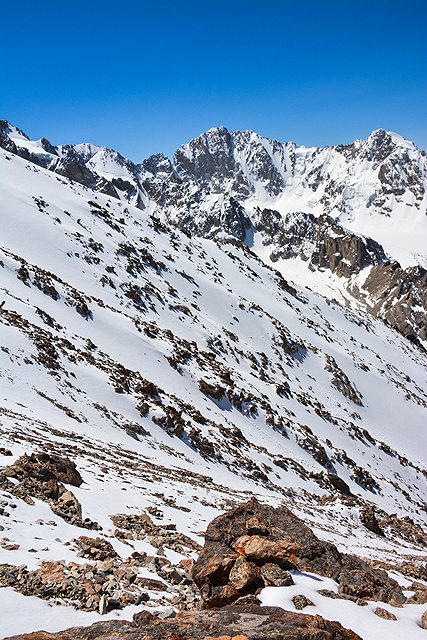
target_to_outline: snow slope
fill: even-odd
[[[23,453],[43,450],[72,458],[83,475],[84,485],[71,489],[83,506],[83,515],[100,523],[102,536],[112,536],[111,515],[161,508],[162,519],[198,542],[207,523],[222,510],[253,495],[271,504],[286,503],[324,538],[335,542],[339,549],[382,559],[423,558],[426,548],[390,529],[382,539],[362,527],[358,510],[368,501],[381,511],[411,517],[415,523],[426,526],[427,365],[426,354],[382,322],[286,282],[281,275],[244,247],[188,236],[141,209],[63,177],[14,154],[1,150],[0,161],[2,233],[1,279],[2,359],[2,415],[0,445],[11,450],[14,458],[0,457],[3,466]],[[86,532],[66,523],[39,500],[32,507],[2,491],[3,501],[17,505],[0,517],[1,535],[20,548],[7,551],[0,545],[0,562],[35,567],[40,560],[79,560],[67,541]],[[24,596],[9,594],[4,600],[7,633],[34,630],[10,618],[10,611]],[[69,623],[91,623],[94,616],[69,608]],[[354,497],[346,498],[335,489],[330,477],[341,477]],[[126,558],[130,549],[115,538],[109,538],[118,553]],[[150,550],[149,542],[135,540],[129,543],[136,551]],[[43,628],[58,629],[54,616]],[[156,387],[147,393],[147,381]]]
[[[329,148],[307,148],[264,138],[252,131],[230,132],[223,127],[212,129],[179,148],[175,154],[173,164],[162,154],[153,155],[138,166],[115,151],[90,144],[52,146],[46,139],[31,142],[25,134],[5,121],[0,121],[0,146],[38,165],[134,206],[194,235],[220,241],[244,243],[262,259],[299,284],[334,298],[351,307],[365,310],[384,319],[405,336],[427,346],[427,300],[424,294],[427,275],[427,164],[425,152],[397,134],[378,129],[365,140]]]

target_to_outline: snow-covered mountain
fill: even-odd
[[[144,552],[154,556],[159,548],[172,563],[193,556],[207,523],[221,511],[254,495],[267,504],[286,504],[324,539],[334,542],[340,549],[398,565],[403,561],[419,568],[426,552],[427,474],[427,359],[425,351],[378,318],[318,294],[282,277],[288,265],[307,264],[313,290],[327,270],[353,287],[372,284],[390,269],[398,280],[407,272],[387,259],[392,246],[418,260],[425,221],[425,157],[412,144],[380,131],[364,142],[336,149],[309,150],[268,141],[248,132],[230,134],[224,129],[214,129],[177,151],[174,167],[161,155],[135,166],[114,152],[95,146],[53,147],[45,140],[33,143],[17,129],[4,124],[0,160],[2,236],[0,317],[2,321],[2,416],[0,465],[10,465],[19,456],[40,451],[73,459],[84,481],[80,486],[66,486],[75,516],[69,518],[36,487],[30,495],[17,467],[0,475],[2,495],[0,563],[36,570],[42,560],[78,562],[76,537],[93,534],[111,543],[121,558]],[[142,513],[153,518],[157,536],[129,536],[123,521]],[[93,622],[101,598],[94,593],[74,611],[69,598],[68,620]],[[29,609],[32,619],[11,620],[6,633],[34,630],[38,602]],[[384,536],[367,529],[364,514],[373,504]],[[168,533],[174,526],[188,543],[168,548]],[[412,288],[412,313],[424,317],[425,283],[421,303]],[[17,608],[24,597],[6,587],[4,602]],[[384,178],[369,206],[364,196],[374,190],[374,172]],[[355,259],[330,253],[335,249],[353,251]],[[51,631],[67,626],[52,615]],[[264,257],[282,251],[274,266]],[[383,200],[397,205],[387,217]],[[292,229],[296,240],[291,243],[285,229]],[[153,596],[148,605],[165,605]],[[409,267],[425,277],[421,265]],[[354,167],[366,166],[365,178]]]
[[[307,148],[266,139],[251,131],[229,133],[224,127],[214,128],[177,150],[173,164],[162,154],[155,155],[137,166],[113,150],[89,144],[52,146],[45,138],[36,142],[3,120],[0,135],[0,146],[43,167],[140,208],[191,234],[220,241],[244,243],[266,262],[273,264],[286,277],[351,306],[364,309],[387,321],[409,339],[427,344],[427,300],[425,295],[427,278],[427,155],[399,135],[381,130],[373,132],[367,140],[330,148]]]

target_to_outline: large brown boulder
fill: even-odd
[[[380,600],[387,603],[392,599],[400,604],[405,598],[397,582],[389,578],[385,572],[372,568],[359,558],[340,553],[334,545],[318,539],[306,525],[286,507],[272,508],[253,499],[214,519],[207,527],[204,547],[192,570],[193,578],[200,591],[202,608],[220,607],[231,603],[243,596],[256,593],[259,588],[272,584],[267,566],[273,564],[278,572],[290,569],[313,572],[336,580],[339,584],[340,595],[346,598]]]
[[[29,456],[25,454],[4,470],[5,475],[15,477],[20,480],[27,478],[37,479],[43,482],[54,480],[79,487],[82,484],[83,480],[74,463],[66,457],[62,457],[42,452],[38,454],[33,453]]]

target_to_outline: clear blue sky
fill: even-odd
[[[113,148],[136,162],[160,151],[171,157],[176,148],[212,127],[222,125],[231,130],[252,129],[267,137],[312,146],[329,146],[367,137],[372,130],[382,128],[395,131],[427,150],[427,2],[423,0],[293,0],[197,0],[31,0],[1,0],[1,80],[0,115],[25,131],[33,140],[44,136],[54,144],[91,142]]]

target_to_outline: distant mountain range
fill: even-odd
[[[225,242],[244,243],[259,256],[296,282],[381,317],[411,340],[427,346],[427,192],[427,154],[398,135],[381,130],[373,132],[367,140],[325,149],[300,147],[292,143],[282,143],[264,138],[251,131],[229,133],[224,127],[212,129],[176,151],[173,164],[163,154],[157,154],[136,165],[115,151],[90,144],[52,146],[46,139],[31,142],[26,135],[5,121],[0,122],[0,145],[5,149],[58,174],[133,205],[193,235]]]

